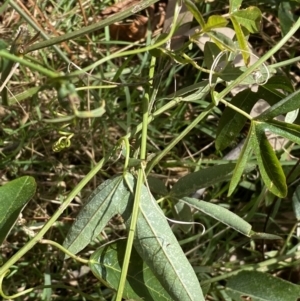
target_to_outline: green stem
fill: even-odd
[[[21,57],[16,56],[10,53],[5,50],[0,50],[0,56],[9,60],[13,63],[13,62],[17,62],[23,65],[39,72],[48,77],[53,78],[57,78],[61,75],[45,68],[37,64],[25,59]]]
[[[137,184],[134,193],[134,201],[131,220],[129,233],[126,246],[126,250],[119,283],[116,299],[116,301],[121,301],[122,299],[128,271],[133,243],[135,235],[135,231],[139,213],[140,199],[141,194],[142,186],[144,182],[144,177],[143,166],[140,166],[138,173]],[[143,109],[142,132],[141,139],[140,158],[142,165],[146,158],[147,150],[147,137],[149,118],[149,94],[145,93],[143,100]],[[155,62],[155,58],[152,58],[151,67],[149,71],[149,78],[153,78]],[[149,86],[152,86],[152,82],[150,81]],[[176,17],[175,20],[176,23]]]
[[[253,118],[252,116],[239,108],[235,106],[223,99],[220,99],[219,102],[221,102],[230,108],[234,110],[244,116],[250,120],[254,119]]]
[[[222,91],[218,94],[218,99],[216,99],[217,103],[219,101],[227,95],[232,89],[238,85],[260,66],[264,63],[279,50],[284,46],[293,35],[294,34],[299,30],[300,24],[300,18],[298,18],[298,19],[287,34],[269,51],[264,55],[256,62],[252,65],[241,75],[229,85]]]
[[[54,241],[45,239],[43,239],[39,241],[39,243],[52,245],[53,246],[57,248],[70,257],[77,261],[82,263],[88,266],[89,260],[84,259],[74,255],[74,254],[70,252],[61,245]]]
[[[290,59],[280,62],[270,65],[269,66],[270,68],[275,69],[283,67],[289,65],[296,63],[298,63],[300,60],[300,56]]]
[[[27,243],[2,266],[0,268],[0,276],[6,273],[11,266],[15,263],[33,247],[37,243],[41,240],[47,231],[51,228],[54,223],[60,216],[69,206],[72,201],[76,196],[83,188],[98,172],[102,168],[103,164],[109,160],[111,153],[110,153],[102,159],[81,181],[71,192],[66,199],[59,208],[48,221],[44,226],[37,234],[34,238]]]
[[[163,39],[152,45],[147,46],[142,48],[138,48],[133,50],[121,52],[122,53],[114,53],[109,56],[103,58],[99,60],[93,64],[79,71],[75,71],[68,76],[76,76],[94,69],[105,62],[113,59],[116,58],[133,55],[149,51],[157,48],[163,45],[169,41],[175,33],[176,27],[177,26],[173,25],[168,35]],[[181,7],[177,4],[176,3],[173,20],[177,20]]]
[[[60,216],[69,205],[77,194],[81,191],[86,184],[95,176],[105,163],[109,160],[111,156],[118,148],[118,146],[116,146],[102,159],[99,162],[85,177],[70,193],[66,199],[59,208],[53,215],[36,236],[31,240],[7,261],[4,265],[0,267],[0,276],[6,273],[10,267],[14,264],[32,248],[35,244],[39,242],[45,234],[52,226],[53,224]],[[185,97],[179,97],[189,91],[185,88],[181,93],[177,92],[177,97],[170,101],[165,105],[161,108],[149,116],[147,123],[148,124],[157,116],[177,105],[181,102],[185,101]],[[143,124],[141,124],[129,133],[126,138],[132,137],[142,130]],[[22,62],[26,61],[16,57],[17,56],[8,55],[8,58],[12,58]],[[193,89],[199,87],[199,84],[193,85]],[[203,89],[201,83],[200,88],[201,92]],[[205,88],[209,88],[208,84]],[[2,52],[0,50],[0,57]],[[173,97],[176,95],[172,95],[172,99]],[[189,98],[189,95],[185,96]]]
[[[12,61],[8,61],[8,62],[5,69],[3,71],[1,75],[0,85],[2,86],[7,79],[7,78],[10,74],[10,72],[12,69],[14,65],[14,62]],[[8,106],[8,93],[7,88],[8,87],[4,86],[2,92],[0,87],[0,89],[2,101],[2,105],[7,106]],[[6,84],[7,86],[7,83]]]
[[[152,159],[148,165],[147,164],[146,174],[149,174],[153,168],[170,150],[180,141],[201,121],[212,111],[215,106],[215,105],[211,103],[191,124],[187,127],[175,138],[167,145],[165,149]]]
[[[170,100],[163,106],[148,116],[148,124],[155,119],[156,116],[158,116],[166,111],[167,111],[177,105],[181,102],[189,102],[197,99],[198,100],[205,97],[209,92],[210,90],[210,86],[209,88],[208,82],[204,81],[187,87],[180,90],[164,98],[164,100]],[[142,130],[143,123],[141,123],[129,133],[125,136],[129,139],[130,137],[134,137],[136,134]],[[199,91],[197,91],[191,95],[188,93],[196,89]],[[150,103],[150,109],[152,108],[153,102],[153,98]],[[189,94],[184,97],[182,96],[186,94]]]
[[[130,154],[130,146],[128,138],[126,136],[122,138],[123,140],[123,142],[125,145],[126,152],[124,166],[124,170],[127,170],[129,164]]]
[[[6,9],[8,5],[10,0],[7,0],[1,5],[0,10],[0,15],[2,15]]]

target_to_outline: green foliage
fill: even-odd
[[[236,4],[232,4],[230,16],[231,21],[233,25],[240,50],[242,54],[245,63],[247,66],[250,62],[250,50],[248,46],[247,40],[245,35],[243,29],[246,29],[247,35],[250,31],[250,33],[255,33],[259,31],[261,20],[261,11],[256,7],[249,7],[243,10],[238,10],[239,3],[234,3]]]
[[[232,0],[227,3],[183,0],[196,27],[182,35],[189,38],[173,51],[172,42],[181,21],[179,0],[175,6],[169,30],[152,39],[149,25],[146,40],[133,43],[112,40],[107,26],[134,16],[143,9],[158,2],[150,0],[137,5],[131,2],[120,10],[114,7],[114,13],[88,25],[87,21],[91,16],[102,15],[105,3],[85,3],[82,20],[72,2],[63,1],[57,6],[41,8],[54,19],[61,20],[58,26],[61,35],[49,38],[45,32],[40,33],[46,40],[33,43],[31,38],[19,44],[20,33],[0,44],[1,82],[8,81],[1,94],[0,164],[5,180],[17,178],[0,187],[1,230],[0,241],[4,248],[11,248],[0,267],[1,296],[5,299],[30,300],[63,300],[64,292],[57,290],[56,284],[70,282],[73,286],[65,287],[72,300],[116,300],[129,299],[150,301],[165,300],[191,301],[212,300],[296,300],[299,295],[299,285],[274,277],[292,271],[299,257],[295,228],[299,219],[299,190],[293,183],[300,175],[295,156],[299,156],[300,135],[299,92],[291,78],[292,65],[300,58],[286,58],[286,51],[300,27],[300,20],[296,18],[296,2],[286,1],[277,4],[265,1],[250,5],[247,1]],[[57,250],[38,243],[46,236],[61,243],[46,242],[66,253],[63,268],[52,274],[46,262],[59,266]],[[6,1],[0,12],[16,10],[36,31],[41,30],[14,1]],[[262,16],[267,13],[274,16],[280,37],[266,37],[268,29]],[[74,271],[81,270],[79,264],[88,264],[92,273],[76,279],[79,289],[74,287]],[[26,205],[24,212],[28,226],[21,231],[13,225]],[[270,133],[285,143],[279,146],[269,137]],[[23,51],[6,50],[5,42]],[[270,106],[262,111],[260,100],[264,100]],[[36,181],[30,176],[20,177],[27,172],[36,176]],[[20,64],[19,72],[12,71],[16,63]],[[23,272],[28,266],[32,266],[32,273]],[[123,226],[122,231],[114,225],[118,222]],[[27,285],[26,290],[19,288],[20,283]],[[271,244],[255,240],[273,240]],[[288,53],[296,53],[298,45]],[[126,241],[116,241],[120,237],[126,237]],[[253,52],[253,44],[260,54]]]
[[[217,149],[222,150],[229,146],[234,141],[241,131],[247,122],[247,118],[231,108],[227,107],[224,111],[219,121],[217,132],[217,137],[215,143]],[[245,112],[249,114],[255,104],[260,98],[258,94],[251,91],[247,89],[239,93],[231,99],[231,104],[239,108]]]
[[[261,114],[258,118],[260,120],[269,120],[280,115],[280,114],[284,114],[297,109],[299,106],[300,95],[300,91],[294,91],[296,92],[290,94],[285,98],[275,104]]]
[[[298,186],[295,191],[293,195],[292,202],[293,200],[293,207],[294,213],[296,217],[297,221],[298,220],[300,219],[300,202],[299,193],[300,191],[299,186]]]
[[[243,10],[239,10],[232,12],[231,17],[232,18],[233,16],[235,20],[242,26],[246,28],[248,32],[253,33],[259,32],[262,15],[261,16],[261,11],[256,7],[249,7]],[[239,38],[237,35],[237,39],[239,40]]]
[[[251,225],[239,217],[228,210],[217,205],[211,203],[200,201],[196,199],[185,197],[187,198],[183,198],[183,201],[195,208],[199,210],[221,222],[246,236],[250,236],[251,226]]]
[[[214,184],[228,180],[232,177],[235,164],[230,163],[228,164],[224,164],[197,171],[179,179],[177,183],[176,182],[169,194],[173,197],[179,198],[190,195],[198,189],[204,188],[210,186]]]
[[[158,301],[170,300],[170,301],[174,300],[161,285],[145,262],[135,250],[134,248],[131,254],[131,260],[124,292],[124,296],[126,299]],[[106,285],[116,290],[118,288],[125,252],[126,242],[120,240],[119,242],[103,247],[95,251],[91,256],[89,264],[93,273],[101,282],[105,281]]]
[[[246,295],[250,297],[254,301],[258,300],[275,301],[287,300],[294,301],[298,300],[300,292],[300,287],[283,280],[263,273],[252,271],[242,271],[237,275],[229,278],[226,288],[226,293],[234,300],[240,300],[241,297]]]
[[[4,240],[7,236],[16,222],[20,214],[25,206],[35,193],[36,189],[36,184],[34,178],[25,176],[18,179],[11,181],[5,185],[0,187],[0,243],[2,244]]]
[[[164,217],[163,213],[145,185],[141,189],[140,202],[140,210],[135,231],[134,246],[141,257],[150,268],[168,293],[172,296],[173,300],[204,300],[199,283],[191,267],[188,262],[167,222]],[[80,213],[71,228],[64,243],[64,247],[76,254],[95,238],[104,228],[110,218],[116,214],[120,214],[129,230],[131,215],[133,198],[130,190],[136,186],[136,181],[132,175],[127,174],[123,177],[116,177],[113,181],[108,180],[102,184],[93,193]],[[147,283],[153,278],[151,273],[143,280]],[[103,275],[106,279],[106,272],[102,271],[98,276]],[[113,288],[117,289],[116,283]],[[134,296],[126,296],[131,298]]]
[[[287,194],[287,188],[285,176],[280,163],[276,155],[265,134],[265,128],[259,124],[253,123],[252,132],[250,133],[254,136],[253,141],[253,145],[254,151],[257,157],[258,164],[261,174],[263,180],[268,188],[271,192],[279,197],[285,197]]]
[[[296,4],[292,1],[280,1],[278,8],[278,15],[280,22],[282,33],[283,36],[288,33],[289,30],[293,25],[297,18],[292,12]]]

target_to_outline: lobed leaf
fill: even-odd
[[[239,9],[241,5],[243,0],[230,0],[229,12],[232,13],[238,10],[239,10]]]
[[[210,31],[211,29],[224,27],[228,24],[228,20],[225,18],[219,15],[210,15],[208,19],[206,25],[205,23],[204,31]]]
[[[236,19],[238,23],[247,29],[250,33],[254,33],[259,32],[262,15],[262,14],[259,8],[257,7],[251,6],[253,7],[247,7],[246,9],[234,11],[231,15],[232,16]]]
[[[256,92],[259,98],[265,101],[271,106],[277,103],[285,97],[285,95],[276,90],[271,90],[265,89],[265,87],[263,86],[259,86],[258,90]]]
[[[232,81],[239,77],[243,72],[240,68],[241,67],[235,67],[231,62],[224,67],[220,73],[218,73],[219,77],[225,81],[228,82]]]
[[[269,91],[274,93],[278,93],[281,90],[292,93],[294,92],[294,88],[289,78],[285,76],[280,75],[276,75],[276,76],[271,77],[265,85],[258,87],[261,89],[265,89]],[[282,92],[281,94],[277,94],[279,95],[283,95]]]
[[[151,177],[151,173],[147,178],[147,182],[151,192],[154,194],[158,194],[159,195],[164,196],[168,194],[168,190],[165,185],[163,181],[156,177],[152,176]]]

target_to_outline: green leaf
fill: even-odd
[[[296,19],[293,13],[292,14],[293,8],[293,6],[291,2],[289,1],[281,1],[279,2],[278,11],[278,16],[280,23],[281,32],[282,36],[284,36],[288,33],[290,29],[293,25],[295,23]]]
[[[199,282],[191,266],[179,245],[177,240],[168,224],[162,211],[151,194],[147,187],[143,185],[141,190],[140,203],[140,208],[135,233],[134,246],[144,261],[149,266],[153,273],[175,301],[204,301],[204,299]],[[98,235],[113,215],[117,214],[121,214],[128,230],[130,225],[133,203],[133,194],[129,191],[133,191],[137,181],[129,172],[125,177],[121,176],[106,181],[97,188],[92,194],[76,219],[69,232],[64,244],[71,252],[76,253],[83,249],[86,245]]]
[[[260,124],[261,128],[262,128],[280,136],[288,139],[300,145],[300,127],[299,125],[282,122],[275,120],[270,120],[272,121],[265,122],[261,122]]]
[[[218,205],[211,203],[203,201],[199,201],[198,199],[186,197],[181,201],[183,201],[191,206],[204,213],[210,216],[224,224],[232,228],[246,236],[250,236],[252,226],[240,217],[232,212]]]
[[[231,15],[230,18],[234,28],[236,34],[236,38],[239,44],[239,52],[240,50],[246,67],[248,65],[250,61],[250,53],[251,53],[248,46],[248,43],[245,37],[242,29],[237,19],[234,15]]]
[[[204,48],[204,60],[206,68],[210,69],[214,61],[221,51],[220,48],[214,43],[209,41],[205,43]]]
[[[239,9],[241,5],[243,0],[230,0],[229,3],[230,1],[229,13],[231,14],[236,11],[239,10]]]
[[[232,13],[231,16],[235,16],[234,17],[240,25],[246,28],[250,33],[254,33],[259,32],[262,15],[260,9],[257,7],[251,6],[243,10],[239,10]]]
[[[6,67],[8,63],[8,60],[6,59],[2,59],[4,58],[0,57],[0,72],[2,72]],[[4,40],[0,39],[0,50],[3,50],[8,48],[8,45]]]
[[[63,246],[71,252],[76,254],[87,246],[91,241],[97,237],[104,228],[110,219],[119,212],[117,206],[119,202],[123,202],[127,203],[129,198],[129,191],[123,184],[123,180],[122,175],[111,180],[107,180],[98,187],[95,190],[90,196],[78,215],[75,221],[69,231],[64,241]]]
[[[179,200],[180,201],[175,201],[172,208],[172,211],[176,220],[185,222],[189,222],[191,224],[180,224],[178,225],[183,232],[186,233],[190,232],[193,225],[193,214],[192,214],[190,206],[189,206],[181,201]]]
[[[259,68],[254,71],[241,82],[240,84],[245,85],[250,85],[255,84],[259,85],[264,84],[275,71],[270,67],[266,67],[268,68],[267,70],[262,64]],[[246,70],[247,72],[248,67],[244,66],[243,66],[239,68],[242,72],[243,74]]]
[[[251,239],[260,239],[277,240],[282,240],[282,237],[281,237],[277,235],[266,233],[261,232],[257,232],[251,231],[250,236]]]
[[[173,300],[153,274],[150,268],[146,264],[134,248],[132,250],[130,263],[124,290],[123,297],[127,299],[156,301],[171,301]],[[118,289],[123,261],[125,255],[126,241],[118,241],[117,243],[111,244],[95,251],[91,256],[89,261],[89,265],[94,275],[102,282],[104,281],[106,285],[116,290]]]
[[[283,76],[273,76],[268,80],[266,84],[262,85],[259,86],[257,93],[258,98],[262,99],[269,103],[270,107],[271,106],[277,103],[281,100],[287,96],[282,92],[284,91],[288,91],[286,92],[292,93],[294,90],[290,80],[287,77]]]
[[[293,209],[295,216],[298,221],[300,220],[300,186],[297,186],[297,187],[292,197],[292,201]]]
[[[163,181],[156,177],[149,175],[147,179],[148,185],[150,189],[150,190],[153,194],[157,194],[161,196],[164,196],[168,194],[168,190],[163,182]]]
[[[28,176],[24,176],[9,182],[0,188],[0,246],[6,238],[9,233],[14,225],[23,209],[29,200],[34,196],[36,189],[36,183],[33,177]]]
[[[174,301],[204,301],[202,291],[194,271],[183,252],[167,221],[162,211],[145,185],[143,184],[140,199],[140,210],[137,222],[136,231],[136,237],[134,241],[134,246],[140,255],[158,279],[162,285],[172,297]],[[131,213],[128,209],[128,204],[122,204],[125,209],[122,215],[127,226],[130,224]],[[126,182],[133,188],[137,182],[131,174],[126,174]]]
[[[219,32],[215,31],[211,30],[213,31],[206,32],[206,33],[217,46],[222,50],[227,50],[231,52],[234,52],[236,49],[236,47],[233,41],[227,36]]]
[[[10,105],[20,102],[25,99],[32,97],[37,94],[41,89],[42,91],[42,86],[37,86],[39,87],[35,87],[29,88],[25,90],[24,91],[14,95],[10,97],[8,102],[9,102]]]
[[[226,27],[226,26],[228,23],[227,19],[219,15],[211,15],[208,19],[207,23],[205,24],[204,31],[210,31],[210,30],[215,28]]]
[[[184,0],[184,3],[188,9],[192,14],[201,27],[201,28],[205,28],[205,22],[203,17],[201,13],[198,9],[194,2],[190,0]]]
[[[280,96],[281,98],[284,94],[279,90],[287,91],[285,92],[293,93],[294,91],[294,89],[290,79],[288,77],[284,76],[277,75],[272,77],[271,77],[266,84],[259,87],[259,90],[266,90],[270,92],[274,95],[274,94]],[[264,99],[267,101],[268,101],[268,99]]]
[[[243,128],[247,120],[245,116],[230,108],[226,107],[220,119],[217,131],[217,135],[215,143],[217,150],[222,150],[229,146],[234,140],[238,135]],[[257,94],[248,89],[239,93],[232,98],[231,104],[237,107],[245,112],[249,114],[251,111],[254,105],[259,99]]]
[[[238,184],[243,173],[245,169],[245,167],[252,153],[253,149],[253,141],[254,137],[252,132],[253,130],[252,124],[243,147],[238,160],[235,167],[231,180],[228,191],[228,196],[230,196],[231,195]]]
[[[240,67],[235,67],[232,63],[228,63],[223,69],[219,74],[218,72],[219,77],[225,81],[229,82],[234,80],[237,78],[246,71],[247,71],[248,68],[244,66]],[[260,66],[259,70],[256,71],[252,73],[243,80],[240,84],[241,85],[246,85],[261,84],[265,82],[270,75],[270,70],[268,71],[262,66]]]
[[[254,135],[253,144],[255,155],[256,153],[258,163],[262,178],[265,184],[270,191],[277,196],[282,198],[286,196],[287,192],[287,188],[285,176],[280,163],[273,149],[265,135],[263,127],[262,128],[258,126],[253,121],[253,131]]]
[[[7,42],[2,39],[0,39],[0,50],[7,49],[8,47],[8,46]]]
[[[251,299],[251,301],[297,301],[300,295],[300,286],[291,283],[279,278],[270,275],[265,273],[254,271],[243,271],[228,279],[226,289],[226,293],[232,298],[239,301],[245,299]]]
[[[295,110],[299,108],[300,98],[300,90],[299,90],[292,93],[271,107],[255,118],[256,119],[261,121],[274,118],[275,117],[282,114]]]
[[[198,189],[207,187],[218,183],[224,181],[229,180],[232,176],[235,165],[233,162],[228,164],[224,164],[218,165],[197,171],[189,174],[179,179],[172,188],[170,192],[170,197],[180,198],[186,196],[188,196],[193,193]]]
[[[218,72],[219,77],[225,81],[228,82],[232,81],[239,77],[243,72],[240,68],[241,67],[236,67],[230,62],[225,66],[219,74]]]

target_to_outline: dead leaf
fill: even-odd
[[[136,4],[140,3],[140,0],[124,0],[108,7],[101,12],[101,16],[106,17],[110,15],[114,14],[118,12]]]
[[[165,18],[166,0],[165,0],[150,6],[139,14],[133,15],[130,20],[127,20],[110,25],[110,34],[112,39],[117,40],[132,41],[132,42],[140,40],[146,38],[147,30],[149,25],[148,24],[150,21],[151,30],[154,31],[159,28],[163,26]],[[127,7],[136,5],[140,3],[140,1],[132,0],[126,0],[115,4],[107,8],[101,12],[101,17],[107,17],[118,12],[127,8]]]

